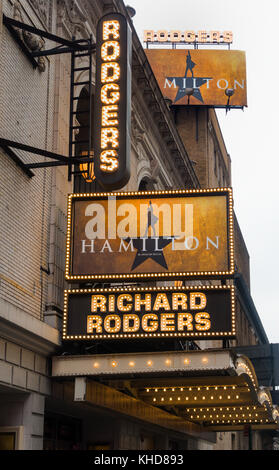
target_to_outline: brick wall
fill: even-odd
[[[179,132],[190,159],[194,162],[194,167],[202,188],[223,187],[231,186],[231,162],[225,146],[217,118],[214,110],[201,107],[196,107],[188,108],[176,106],[174,113],[175,121]]]
[[[193,162],[195,170],[202,188],[209,187],[208,175],[207,148],[208,143],[207,126],[207,109],[193,107],[187,108],[177,106],[174,112],[175,123],[190,159]]]
[[[247,286],[250,291],[250,261],[249,254],[238,223],[236,216],[234,218],[234,224],[235,246],[235,259],[236,267],[237,271],[241,273],[245,280]]]
[[[258,344],[256,333],[254,329],[250,323],[243,310],[241,303],[239,299],[237,299],[236,304],[236,341],[235,345],[238,346],[254,345]]]
[[[30,179],[1,149],[0,168],[0,185],[1,189],[0,206],[0,217],[2,224],[2,230],[0,242],[0,296],[34,316],[42,318],[42,306],[45,300],[46,292],[46,278],[41,270],[41,266],[46,269],[48,264],[48,233],[50,210],[50,189],[51,173],[45,170],[36,170],[35,176]],[[35,70],[5,27],[3,26],[1,35],[0,76],[1,89],[0,96],[0,109],[1,137],[44,149],[51,149],[52,137],[51,115],[53,111],[52,84],[54,71],[52,63],[46,60],[46,70],[42,72]],[[23,20],[30,23],[30,16],[36,25],[37,20],[31,7],[27,2],[23,2],[22,12]],[[25,162],[41,161],[43,158],[20,151],[16,151],[17,155]],[[7,16],[13,17],[13,9],[10,2],[4,0],[3,9]]]
[[[51,192],[52,196],[51,203],[50,233],[49,246],[50,253],[49,260],[50,270],[51,274],[48,280],[48,293],[46,310],[48,314],[53,311],[62,311],[63,307],[63,292],[65,285],[64,277],[65,261],[66,231],[67,195],[72,192],[72,182],[68,183],[68,168],[60,166],[52,170]],[[55,104],[53,118],[53,125],[54,131],[53,146],[54,152],[64,155],[68,155],[69,125],[69,100],[70,78],[70,59],[68,55],[60,56],[55,59],[56,72],[55,77]],[[58,326],[54,322],[52,326]]]

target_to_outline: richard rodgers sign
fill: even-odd
[[[232,275],[234,267],[232,196],[231,189],[218,188],[210,190],[188,190],[115,193],[81,194],[70,194],[68,200],[68,223],[66,265],[66,280],[83,280],[156,279],[178,278],[188,276],[194,277]]]
[[[235,333],[235,303],[233,286],[186,286],[188,287],[141,288],[81,289],[65,291],[65,298],[63,336],[63,340],[88,339],[107,339],[177,337],[200,338],[198,339],[234,337]]]

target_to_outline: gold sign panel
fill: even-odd
[[[187,276],[200,277],[232,275],[234,268],[232,190],[227,188],[219,188],[204,190],[185,190],[114,193],[70,194],[68,200],[68,222],[66,268],[66,280],[91,280],[146,279],[155,279],[181,278]]]
[[[63,340],[117,339],[171,338],[176,337],[206,339],[235,337],[235,299],[233,286],[183,286],[185,287],[143,288],[75,289],[65,291],[63,334]]]
[[[172,100],[172,105],[203,105],[221,107],[225,107],[229,104],[232,107],[240,107],[247,106],[246,77],[246,63],[245,52],[234,50],[165,49],[154,48],[145,50],[149,62],[164,96]],[[188,94],[192,88],[192,95]]]

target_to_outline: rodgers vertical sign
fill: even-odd
[[[117,13],[111,13],[101,18],[97,26],[96,53],[96,76],[94,122],[94,166],[97,180],[105,189],[120,189],[128,182],[130,175],[130,124],[131,102],[131,31],[125,17]]]

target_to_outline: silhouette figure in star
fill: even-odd
[[[154,215],[153,209],[151,201],[149,201],[149,205],[147,211],[147,224],[144,236],[142,237],[132,239],[133,245],[137,250],[131,269],[131,272],[138,267],[146,261],[150,259],[164,268],[168,270],[168,266],[164,256],[163,249],[172,243],[172,241],[175,237],[156,236],[155,225],[159,219],[158,217]],[[150,226],[154,236],[148,236],[149,228]],[[131,237],[124,240],[128,243],[132,242],[131,241]]]
[[[153,232],[153,236],[157,236],[156,235],[155,225],[158,220],[158,217],[154,215],[152,206],[151,201],[149,201],[148,214],[147,213],[148,218],[147,225],[144,236],[145,238],[149,235],[148,234],[149,227],[151,227]]]
[[[192,78],[194,78],[193,69],[194,68],[196,64],[192,61],[189,49],[188,52],[186,59],[186,68],[185,77],[187,77],[188,70],[190,70],[191,74],[192,74]]]

